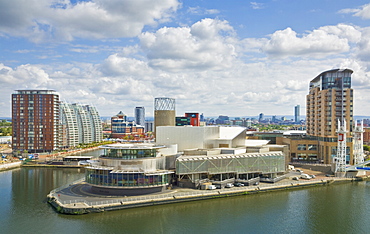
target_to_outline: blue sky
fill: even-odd
[[[0,0],[0,116],[10,116],[11,105],[10,98],[12,92],[17,89],[54,89],[60,94],[61,100],[95,105],[102,116],[110,116],[122,111],[131,117],[135,106],[145,106],[147,116],[153,116],[154,97],[171,97],[176,99],[177,116],[189,111],[201,112],[206,116],[228,115],[233,116],[256,116],[262,112],[268,115],[293,115],[294,105],[301,104],[301,113],[305,113],[305,96],[308,92],[308,82],[320,73],[333,68],[349,68],[353,70],[352,85],[355,90],[354,115],[370,115],[369,109],[364,107],[370,103],[370,44],[370,1],[353,0],[310,0],[232,1],[216,0],[194,1],[162,0],[100,0],[86,1],[54,0]]]

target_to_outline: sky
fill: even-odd
[[[168,97],[176,99],[176,114],[181,117],[186,112],[202,112],[205,117],[222,115],[235,116],[256,116],[260,113],[267,115],[293,115],[295,105],[300,105],[302,116],[305,112],[309,82],[323,71],[338,68],[353,69],[352,84],[354,91],[354,115],[370,116],[370,29],[370,1],[356,0],[274,0],[258,1],[232,0],[90,0],[0,0],[0,117],[11,117],[11,94],[17,89],[51,89],[58,92],[62,101],[92,105],[96,106],[101,116],[112,116],[121,111],[132,117],[136,106],[145,106],[146,116],[153,116],[154,97]]]

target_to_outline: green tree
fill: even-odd
[[[370,151],[370,146],[366,145],[363,145],[363,150],[366,151]]]

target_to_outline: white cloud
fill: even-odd
[[[189,7],[187,11],[189,13],[199,15],[205,15],[216,14],[220,13],[220,11],[216,9],[208,9],[202,8],[198,6],[196,7]]]
[[[250,38],[238,39],[232,26],[226,21],[215,19],[204,19],[189,26],[177,27],[165,27],[155,31],[142,33],[138,45],[133,40],[130,46],[124,47],[117,41],[112,48],[77,45],[69,47],[80,53],[86,53],[104,50],[104,52],[111,51],[101,62],[73,62],[44,65],[20,65],[12,67],[0,64],[0,99],[8,100],[13,89],[32,88],[45,88],[58,90],[62,100],[92,104],[96,105],[101,114],[107,116],[116,114],[120,109],[129,115],[136,105],[145,106],[147,113],[152,113],[154,97],[163,96],[176,98],[177,115],[181,115],[186,111],[202,111],[206,116],[223,114],[234,115],[256,115],[260,112],[267,114],[286,114],[293,113],[293,106],[300,104],[304,110],[309,81],[323,71],[339,67],[354,69],[353,82],[355,89],[356,110],[362,110],[360,106],[366,106],[367,94],[370,87],[370,74],[368,70],[370,63],[370,29],[343,24],[324,26],[300,36],[290,28],[275,32],[268,38]],[[0,108],[0,116],[9,116],[9,108]],[[61,4],[58,9],[70,6]]]
[[[36,88],[45,86],[50,81],[49,76],[45,71],[36,66],[30,65],[28,64],[19,66],[14,71],[12,68],[8,67],[3,64],[0,64],[0,82],[4,85],[18,85],[22,84],[24,88]]]
[[[370,28],[364,28],[362,32],[362,36],[357,45],[357,57],[362,60],[365,61],[370,62]]]
[[[284,30],[280,30],[275,32],[270,36],[270,40],[262,47],[262,50],[271,56],[281,57],[288,56],[302,56],[306,55],[315,56],[326,56],[326,55],[342,53],[349,51],[350,47],[348,43],[349,40],[342,35],[340,36],[335,33],[345,30],[342,24],[334,30],[335,27],[326,27],[315,30],[307,34],[300,37],[297,36],[297,33],[290,28]],[[351,34],[350,36],[351,40],[358,37]],[[353,28],[352,32],[357,32]]]
[[[142,49],[146,52],[151,66],[167,70],[190,69],[215,69],[224,68],[230,66],[235,56],[236,56],[234,43],[232,40],[233,28],[229,25],[227,21],[223,21],[211,19],[203,19],[190,27],[172,28],[163,27],[154,33],[145,32],[140,37]]]
[[[43,0],[30,0],[28,1],[16,0],[10,1],[0,1],[0,32],[15,36],[20,36],[29,38],[32,42],[40,42],[48,40],[65,40],[70,41],[76,38],[82,38],[95,39],[125,37],[131,37],[139,35],[145,25],[155,25],[158,23],[168,21],[172,13],[176,11],[181,5],[177,0],[144,0],[140,1],[118,0],[105,0],[79,1],[74,4],[67,0],[63,1]]]
[[[349,8],[340,10],[339,13],[347,14],[354,13],[353,15],[359,17],[361,17],[363,19],[370,19],[370,4],[366,4],[358,8]]]
[[[276,85],[275,83],[277,89],[286,89],[292,91],[302,91],[306,90],[308,86],[307,85],[307,81],[289,80],[285,82],[284,83],[280,81],[276,81]]]
[[[254,9],[263,9],[264,8],[264,4],[263,3],[251,2],[250,3],[250,4],[253,10]]]

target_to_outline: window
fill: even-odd
[[[316,151],[317,149],[317,145],[315,144],[309,144],[308,146],[308,150]]]
[[[297,150],[302,150],[300,151],[306,150],[306,144],[298,144],[297,146]]]

